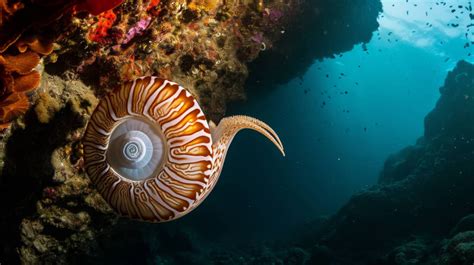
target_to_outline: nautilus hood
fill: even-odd
[[[208,122],[198,103],[188,91],[174,82],[153,77],[143,77],[123,85],[102,99],[96,108],[87,126],[83,139],[85,168],[87,173],[105,199],[118,214],[134,219],[155,222],[161,222],[173,220],[187,214],[204,200],[214,187],[220,175],[228,148],[233,138],[239,130],[247,128],[255,130],[263,134],[273,142],[284,155],[283,145],[275,132],[266,124],[256,119],[245,116],[236,116],[225,118],[217,125]]]

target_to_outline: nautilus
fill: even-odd
[[[185,215],[197,207],[209,194],[215,186],[220,176],[228,148],[237,132],[243,129],[252,129],[266,136],[284,154],[283,146],[278,136],[267,124],[254,118],[246,116],[234,116],[223,118],[217,126],[212,122],[208,122],[196,99],[183,87],[173,82],[148,75],[123,84],[101,100],[92,114],[83,136],[84,162],[86,172],[102,196],[119,215],[139,220],[153,222],[162,222],[174,220]]]

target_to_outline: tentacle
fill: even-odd
[[[210,179],[210,184],[211,190],[217,181],[222,169],[227,151],[235,135],[242,129],[251,129],[261,133],[274,143],[277,148],[279,149],[283,156],[285,156],[284,148],[282,143],[278,136],[272,128],[265,123],[257,119],[246,116],[239,115],[223,118],[217,127],[213,122],[210,122],[210,128],[213,141],[213,168]]]
[[[283,156],[285,156],[284,148],[282,143],[275,131],[271,127],[265,123],[255,118],[241,115],[227,117],[222,119],[218,126],[211,122],[210,124],[213,143],[218,144],[218,143],[223,144],[228,148],[230,145],[234,137],[240,130],[245,129],[251,129],[256,131],[262,134],[268,138],[279,149]]]

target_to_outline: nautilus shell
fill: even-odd
[[[173,220],[187,214],[201,203],[213,189],[219,177],[229,145],[237,132],[242,129],[249,128],[260,132],[272,141],[284,155],[283,145],[277,135],[268,125],[254,118],[243,116],[235,116],[222,119],[217,127],[213,122],[208,123],[198,103],[189,92],[176,83],[154,77],[143,77],[123,85],[105,97],[97,106],[87,126],[83,139],[85,170],[103,197],[118,214],[135,219],[153,222],[161,222]]]

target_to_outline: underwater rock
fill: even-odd
[[[258,248],[256,249],[257,253],[253,255],[253,256],[250,261],[250,265],[260,265],[258,264],[267,265],[273,265],[271,264],[278,265],[283,265],[283,261],[270,249],[268,247],[262,246],[264,247]]]
[[[76,80],[65,80],[58,77],[44,74],[42,83],[36,96],[34,107],[27,112],[24,119],[15,121],[9,134],[3,140],[5,154],[4,165],[0,179],[1,206],[6,212],[0,219],[2,225],[0,241],[2,248],[1,259],[10,264],[34,264],[43,263],[68,264],[68,256],[81,248],[87,248],[88,244],[101,231],[115,222],[116,218],[107,204],[92,186],[89,179],[82,170],[80,154],[80,140],[85,122],[98,102],[92,90],[81,82]],[[19,185],[26,187],[21,191],[9,188]],[[25,164],[29,166],[17,167]]]
[[[449,73],[444,85],[440,89],[441,97],[437,103],[435,109],[426,116],[425,121],[425,138],[432,139],[441,135],[449,134],[455,137],[470,136],[474,134],[474,124],[467,122],[472,119],[472,110],[474,107],[474,93],[472,77],[473,73],[472,65],[464,61],[462,61],[457,64],[455,71]]]
[[[474,261],[474,231],[466,231],[468,232],[463,232],[456,235],[451,239],[447,240],[443,248],[444,253],[439,260],[439,264],[446,265],[471,265]]]
[[[448,73],[444,86],[440,88],[441,96],[435,108],[425,118],[425,134],[417,142],[415,146],[408,147],[387,159],[377,185],[356,194],[330,219],[322,230],[313,235],[314,240],[312,244],[318,244],[327,248],[342,260],[339,264],[365,264],[369,262],[376,264],[431,264],[421,258],[425,255],[436,256],[440,253],[426,246],[433,245],[454,233],[462,232],[472,228],[470,215],[474,209],[474,181],[472,177],[474,173],[474,152],[474,97],[474,66],[461,60],[454,69]],[[452,239],[447,251],[452,254],[462,263],[445,263],[448,264],[467,264],[461,257],[472,261],[469,251],[473,250],[467,240],[467,234],[463,234],[465,240]],[[412,240],[414,236],[425,241]]]
[[[424,240],[418,238],[414,240],[402,245],[397,247],[388,254],[383,260],[382,264],[405,265],[413,265],[422,264],[425,259],[426,261],[426,256],[430,253],[429,248]]]
[[[450,233],[451,235],[455,235],[462,232],[470,231],[474,231],[474,214],[470,214],[470,215],[463,217],[456,225],[452,230]]]
[[[394,183],[408,177],[412,169],[419,163],[418,159],[424,150],[421,146],[414,145],[416,146],[409,146],[405,148],[397,153],[390,155],[385,162],[383,170],[380,174],[379,179],[379,183]]]
[[[368,43],[372,37],[372,33],[379,28],[377,19],[382,9],[381,1],[365,0],[340,0],[336,1],[328,0],[309,0],[303,2],[302,6],[292,10],[300,18],[281,30],[279,40],[273,44],[273,48],[261,54],[249,67],[250,73],[250,81],[261,86],[271,86],[285,83],[294,78],[302,76],[315,60],[319,60],[339,54],[352,49],[354,45],[361,43]]]
[[[333,254],[331,250],[325,246],[317,245],[315,245],[311,250],[311,254],[310,258],[308,262],[308,265],[330,265],[336,258]]]
[[[158,226],[151,224],[122,220],[110,231],[97,236],[87,251],[73,256],[77,264],[113,264],[117,265],[128,264],[161,264],[178,265],[182,264],[193,265],[266,265],[306,265],[310,255],[306,250],[298,247],[270,247],[263,244],[236,248],[220,245],[199,237],[190,230],[178,225]],[[127,238],[127,244],[123,244],[123,237]]]
[[[306,251],[301,248],[296,247],[292,247],[285,252],[283,258],[282,257],[283,264],[288,265],[300,265],[305,264],[308,259],[309,259],[309,255]]]

